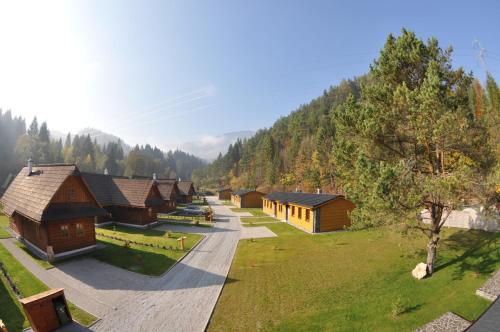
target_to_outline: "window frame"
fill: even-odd
[[[82,223],[77,223],[76,226],[76,236],[79,237],[84,237],[85,235],[85,231]]]
[[[68,238],[70,237],[69,230],[69,225],[67,224],[62,224],[64,225],[60,225],[60,229],[62,237],[64,238]]]

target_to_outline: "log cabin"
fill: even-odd
[[[177,204],[177,200],[180,195],[180,191],[178,187],[176,179],[160,179],[156,181],[158,184],[158,188],[163,199],[167,205],[168,211],[175,211]]]
[[[220,200],[229,200],[231,199],[231,195],[233,192],[231,188],[222,188],[217,191],[219,201]]]
[[[241,208],[262,208],[263,204],[262,198],[265,194],[261,192],[254,190],[242,189],[236,191],[231,194],[231,201],[236,207]]]
[[[318,194],[308,193],[284,192],[274,192],[263,197],[263,211],[267,214],[275,217],[309,233],[316,233],[342,230],[351,225],[349,214],[355,207],[353,203],[341,195]]]
[[[106,174],[82,173],[82,177],[97,200],[109,213],[109,217],[96,218],[96,224],[110,223],[123,224],[134,227],[145,228],[157,223],[157,213],[167,213],[170,209],[162,198],[156,181],[149,179],[133,179],[108,175]]]
[[[177,184],[178,187],[180,192],[180,196],[178,198],[178,203],[192,203],[193,199],[193,195],[196,193],[194,187],[193,182],[191,181],[178,181]]]
[[[11,229],[17,238],[39,257],[50,260],[56,260],[66,257],[88,252],[96,248],[96,240],[94,226],[94,219],[107,216],[108,212],[102,207],[84,182],[80,172],[76,165],[59,164],[45,165],[34,165],[29,161],[28,166],[23,168],[10,185],[0,200],[4,207],[3,212],[9,217]]]

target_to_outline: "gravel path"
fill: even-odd
[[[137,290],[133,296],[126,299],[117,309],[103,316],[101,320],[91,328],[96,331],[204,331],[209,320],[223,286],[236,249],[240,233],[240,220],[228,207],[216,203],[215,198],[210,198],[209,201],[215,212],[217,220],[215,227],[209,230],[200,244],[179,263],[163,277],[151,279],[142,290]]]

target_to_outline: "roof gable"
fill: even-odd
[[[64,182],[69,176],[74,175],[79,176],[80,174],[76,165],[70,165],[57,164],[53,165],[37,165],[33,166],[32,173],[28,176],[28,168],[24,167],[12,182],[0,200],[4,205],[4,213],[10,216],[15,212],[19,213],[32,219],[40,221],[44,212],[50,203],[53,197]]]
[[[181,195],[193,195],[195,192],[194,188],[193,183],[192,181],[178,181],[177,184],[178,187]]]
[[[161,195],[164,200],[174,200],[177,195],[180,195],[180,193],[176,180],[157,180],[159,190]]]
[[[263,195],[264,193],[259,192],[259,191],[247,189],[241,189],[233,192],[233,195],[239,196],[243,196],[253,192],[258,193]]]

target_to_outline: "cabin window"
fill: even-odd
[[[74,188],[69,188],[67,192],[68,196],[68,200],[70,201],[74,201],[76,198],[76,194]]]
[[[60,226],[61,234],[64,237],[69,237],[69,229],[68,225],[62,225]]]
[[[292,211],[291,212],[292,216],[295,216],[295,206],[292,206]]]
[[[302,217],[302,209],[300,206],[298,209],[298,218],[301,219]]]
[[[76,226],[76,233],[78,237],[82,237],[86,234],[84,234],[84,229],[83,224],[79,223],[77,223]]]
[[[310,221],[310,210],[306,209],[305,213],[305,217],[306,221]]]

